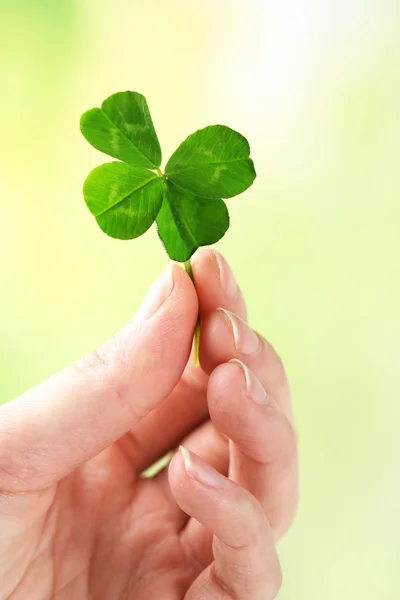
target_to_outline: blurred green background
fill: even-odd
[[[113,334],[132,316],[150,284],[168,260],[154,230],[133,243],[111,240],[100,231],[83,202],[81,186],[89,170],[106,159],[87,144],[79,132],[79,115],[117,90],[132,89],[144,93],[148,100],[165,158],[193,130],[212,123],[224,123],[242,132],[250,141],[258,175],[257,183],[242,197],[228,201],[232,226],[218,247],[228,257],[247,298],[252,323],[277,347],[285,362],[293,390],[300,440],[302,491],[297,524],[280,546],[285,581],[279,600],[357,600],[394,599],[400,597],[400,520],[399,431],[400,351],[400,177],[400,6],[397,0],[154,0],[150,2],[136,0],[0,0],[0,191],[2,223],[0,241],[0,402],[6,401],[80,357]]]

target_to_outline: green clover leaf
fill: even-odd
[[[248,142],[242,135],[226,126],[215,125],[206,127],[197,131],[188,137],[178,148],[171,157],[166,166],[166,174],[169,180],[179,187],[196,195],[208,198],[230,198],[243,192],[251,186],[256,176],[253,161],[249,158],[250,150]]]
[[[170,258],[177,261],[184,262],[201,246],[213,244],[223,237],[229,226],[229,217],[227,208],[223,200],[198,197],[180,189],[168,181],[164,194],[164,200],[156,220],[159,235]]]
[[[182,262],[187,262],[198,247],[215,243],[224,236],[229,226],[228,210],[222,198],[229,198],[238,195],[251,186],[256,176],[248,142],[242,135],[226,126],[217,125],[206,127],[189,136],[178,148],[167,163],[165,174],[161,173],[161,150],[146,100],[141,94],[128,91],[114,94],[105,100],[100,108],[94,108],[84,113],[81,118],[81,131],[90,144],[99,150],[121,161],[104,164],[94,169],[88,176],[84,184],[83,191],[86,204],[103,231],[112,237],[120,239],[130,239],[140,236],[156,221],[159,235],[170,258]]]
[[[141,167],[135,167],[122,162],[111,162],[96,167],[89,175],[85,181],[83,190],[86,203],[89,209],[96,219],[101,229],[110,236],[119,239],[132,239],[141,235],[152,225],[161,207],[163,198],[163,185],[161,179],[153,172]]]
[[[161,165],[161,150],[145,97],[138,93],[128,91],[117,93],[107,98],[102,104],[101,108],[93,108],[82,115],[80,125],[82,133],[89,143],[97,149],[115,158],[133,165],[153,169]]]

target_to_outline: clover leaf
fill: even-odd
[[[97,149],[113,157],[133,165],[153,169],[161,165],[161,148],[152,121],[145,97],[139,93],[127,91],[117,93],[107,98],[102,104],[101,108],[93,108],[82,115],[80,124],[82,133],[89,143]]]
[[[187,263],[198,247],[215,243],[224,236],[229,226],[228,210],[222,198],[229,198],[238,195],[251,186],[256,176],[248,142],[241,134],[223,125],[213,125],[196,131],[181,144],[168,161],[164,175],[160,169],[162,156],[160,146],[145,97],[137,92],[126,91],[111,95],[97,108],[86,111],[81,118],[81,132],[91,145],[121,162],[110,162],[97,167],[88,175],[83,188],[84,197],[87,205],[102,230],[112,237],[125,240],[141,236],[156,220],[159,236],[170,258]]]
[[[228,198],[238,195],[250,187],[256,176],[253,161],[249,158],[250,150],[248,142],[242,135],[226,126],[215,125],[206,127],[197,131],[188,137],[178,148],[169,160],[166,166],[166,174],[169,180],[179,187],[194,194],[208,198]]]
[[[110,162],[97,167],[91,172],[85,181],[83,191],[88,208],[95,217],[101,229],[110,236],[119,239],[131,239],[142,235],[153,223],[161,207],[163,199],[163,184],[157,174],[142,167],[137,167],[121,162]]]
[[[159,235],[169,256],[174,260],[184,262],[195,252],[198,247],[215,243],[224,236],[229,226],[229,217],[227,208],[223,200],[198,197],[180,189],[167,180],[164,195],[164,199],[156,220]]]

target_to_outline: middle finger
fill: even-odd
[[[225,311],[219,310],[209,316],[204,326],[203,350],[208,358],[205,368],[213,369],[208,386],[208,402],[211,419],[218,430],[232,440],[230,454],[230,477],[255,495],[263,505],[277,538],[285,532],[293,520],[297,504],[298,484],[297,446],[290,401],[290,392],[282,362],[272,347],[237,316]]]

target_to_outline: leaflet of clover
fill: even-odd
[[[228,198],[238,195],[251,186],[256,176],[253,161],[249,158],[250,148],[246,139],[239,133],[225,126],[219,125],[204,127],[191,135],[179,146],[166,165],[166,173],[170,181],[182,189],[199,196],[209,198]]]
[[[227,208],[223,200],[219,199],[210,199],[195,196],[178,188],[170,182],[166,182],[163,203],[156,220],[159,235],[168,254],[171,259],[181,262],[187,261],[200,246],[213,244],[223,237],[229,227],[229,216]]]
[[[133,165],[151,169],[160,166],[162,157],[160,145],[157,137],[145,97],[139,93],[127,91],[117,93],[109,97],[102,103],[101,108],[94,108],[84,113],[81,118],[80,127],[82,133],[89,143],[97,149],[115,158]]]
[[[86,204],[102,230],[111,237],[125,240],[136,238],[145,232],[153,223],[161,207],[163,196],[163,184],[159,177],[154,173],[142,167],[136,167],[120,162],[110,162],[102,165],[91,171],[84,183],[83,191]]]

